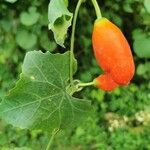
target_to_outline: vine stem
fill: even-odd
[[[70,82],[72,86],[73,83],[73,63],[74,49],[75,34],[76,23],[79,10],[81,5],[84,0],[78,0],[78,2],[75,10],[73,22],[72,29],[71,39],[70,46]]]
[[[51,136],[47,146],[45,150],[50,150],[50,148],[54,139],[55,135],[60,131],[58,128],[56,131],[55,129],[52,133],[52,136]]]
[[[97,17],[97,19],[101,19],[102,17],[101,11],[99,6],[97,2],[97,0],[92,0],[93,6],[94,6]]]

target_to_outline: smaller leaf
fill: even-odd
[[[133,36],[134,42],[133,44],[134,50],[138,57],[139,56],[141,58],[150,58],[150,41],[149,43],[150,39],[150,36],[145,33],[141,30],[139,29],[137,29],[133,31]]]
[[[145,12],[141,13],[141,14],[143,21],[141,22],[145,25],[149,26],[150,24],[150,14],[146,12]]]
[[[31,148],[23,147],[18,148],[20,147],[15,147],[17,148],[13,148],[13,150],[33,150]],[[5,147],[0,150],[12,150],[12,148],[5,148]]]
[[[0,25],[3,29],[3,30],[7,32],[11,32],[12,26],[12,21],[8,19],[9,20],[6,19],[4,19],[0,21]]]
[[[137,74],[139,75],[143,75],[143,76],[150,73],[149,67],[150,69],[150,63],[149,62],[144,64],[139,64],[137,68]]]
[[[69,4],[68,0],[64,0],[66,4],[67,8],[68,6],[68,2]]]
[[[146,73],[146,69],[144,65],[143,64],[139,64],[141,65],[138,65],[137,70],[137,74],[140,75],[144,75]]]
[[[58,44],[63,47],[64,47],[64,43],[67,33],[68,28],[71,26],[71,22],[72,20],[73,14],[69,12],[67,8],[66,3],[64,0],[51,0],[49,4],[48,11],[49,26],[48,24],[49,29],[53,31],[55,40],[57,44]]]
[[[123,7],[123,8],[125,11],[125,12],[129,13],[133,13],[133,8],[132,10],[131,3],[133,1],[125,1]]]
[[[30,49],[36,44],[37,40],[37,36],[35,34],[31,33],[30,34],[27,30],[21,29],[23,30],[19,30],[16,34],[16,41],[18,45],[24,49],[30,50],[28,49]]]
[[[10,3],[14,3],[18,0],[4,0]]]
[[[27,26],[30,26],[34,24],[38,21],[39,17],[40,16],[38,12],[37,12],[35,7],[30,7],[29,10],[29,12],[22,12],[20,16],[20,19],[21,23]]]
[[[48,37],[47,33],[43,32],[42,33],[40,37],[40,44],[43,49],[51,52],[54,51],[57,45],[56,44],[54,41],[50,41],[50,39]]]
[[[148,12],[149,14],[150,12],[150,0],[144,0],[144,5],[146,9]]]

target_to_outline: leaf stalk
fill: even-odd
[[[51,136],[47,146],[45,150],[50,150],[51,146],[55,136],[60,130],[58,128],[56,131],[55,129],[52,133],[52,136]]]

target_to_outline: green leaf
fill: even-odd
[[[145,66],[146,65],[140,64],[139,64],[137,68],[137,74],[140,75],[144,75],[145,74],[147,70]]]
[[[144,0],[144,5],[146,9],[148,12],[149,14],[150,12],[150,0]]]
[[[49,4],[48,10],[49,28],[50,29],[53,31],[55,40],[57,43],[58,44],[62,46],[63,47],[64,47],[64,43],[67,33],[68,28],[71,26],[71,22],[72,20],[73,14],[68,11],[66,4],[64,0],[51,0]]]
[[[20,20],[23,25],[30,26],[34,24],[38,21],[40,14],[37,12],[35,7],[30,7],[29,10],[29,12],[22,12],[20,16]]]
[[[14,3],[18,0],[4,0],[10,3]]]
[[[23,147],[19,147],[21,148],[16,147],[16,148],[11,149],[13,148],[3,148],[0,150],[33,150],[31,148]]]
[[[80,124],[80,121],[87,117],[91,109],[90,103],[88,100],[80,99],[73,97],[65,90],[68,85],[69,73],[69,61],[70,63],[69,57],[70,53],[68,51],[64,54],[51,54],[50,52],[44,53],[37,51],[31,51],[33,52],[28,52],[26,56],[23,64],[22,73],[20,79],[17,83],[16,87],[10,91],[9,95],[3,100],[0,106],[0,113],[1,117],[11,124],[17,127],[23,128],[36,129],[40,129],[45,130],[50,132],[53,130],[58,128],[63,129],[69,129],[75,125]],[[74,74],[76,70],[76,62],[74,58]]]
[[[150,26],[150,14],[145,12],[143,12],[142,14],[141,12],[142,20],[142,24],[149,26]]]
[[[12,21],[8,19],[9,20],[4,19],[0,21],[0,25],[3,29],[3,30],[7,32],[11,32],[12,26]]]
[[[133,13],[133,10],[131,6],[132,6],[133,1],[131,0],[127,1],[124,1],[123,6],[123,10],[124,8],[125,12],[129,13]]]
[[[143,75],[143,76],[149,73],[150,73],[150,68],[149,70],[150,66],[150,63],[148,62],[144,64],[139,64],[137,68],[137,71],[136,71],[138,75]]]
[[[36,44],[37,40],[37,36],[35,34],[27,32],[29,31],[23,29],[19,30],[16,34],[16,41],[18,45],[24,49],[30,50],[28,49],[30,49]]]
[[[134,46],[134,50],[138,57],[143,58],[150,58],[150,36],[145,33],[141,30],[139,29],[137,29],[133,31],[133,37],[134,41],[133,46]]]
[[[68,7],[68,2],[69,4],[68,0],[64,0],[67,7]]]
[[[54,51],[57,46],[55,42],[54,41],[50,41],[50,40],[46,32],[42,32],[40,38],[40,44],[43,49],[51,52]]]

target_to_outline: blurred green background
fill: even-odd
[[[132,82],[129,86],[117,89],[115,91],[108,93],[95,88],[87,88],[77,96],[88,97],[92,101],[95,112],[82,124],[78,127],[65,133],[63,131],[58,134],[54,140],[53,147],[54,150],[150,150],[150,0],[98,0],[101,7],[103,16],[108,18],[121,28],[128,40],[131,46],[136,66],[136,73]],[[66,50],[55,44],[52,32],[47,30],[48,21],[47,17],[49,1],[40,0],[24,1],[19,0],[12,4],[2,0],[0,3],[0,97],[3,98],[6,94],[15,84],[21,71],[21,66],[26,52],[33,50],[49,51],[54,53],[58,52],[62,53],[69,49],[70,36],[71,30],[69,28],[68,36],[65,44]],[[75,77],[85,82],[91,81],[95,77],[97,77],[101,72],[94,58],[91,43],[91,37],[94,20],[96,18],[93,6],[89,0],[83,4],[80,10],[76,29],[75,52],[76,59],[77,57],[79,69]],[[50,135],[41,131],[28,131],[15,128],[0,121],[0,150],[14,150],[14,147],[24,147],[24,149],[42,150],[46,147]],[[72,13],[74,11],[77,0],[69,1],[69,9]]]

